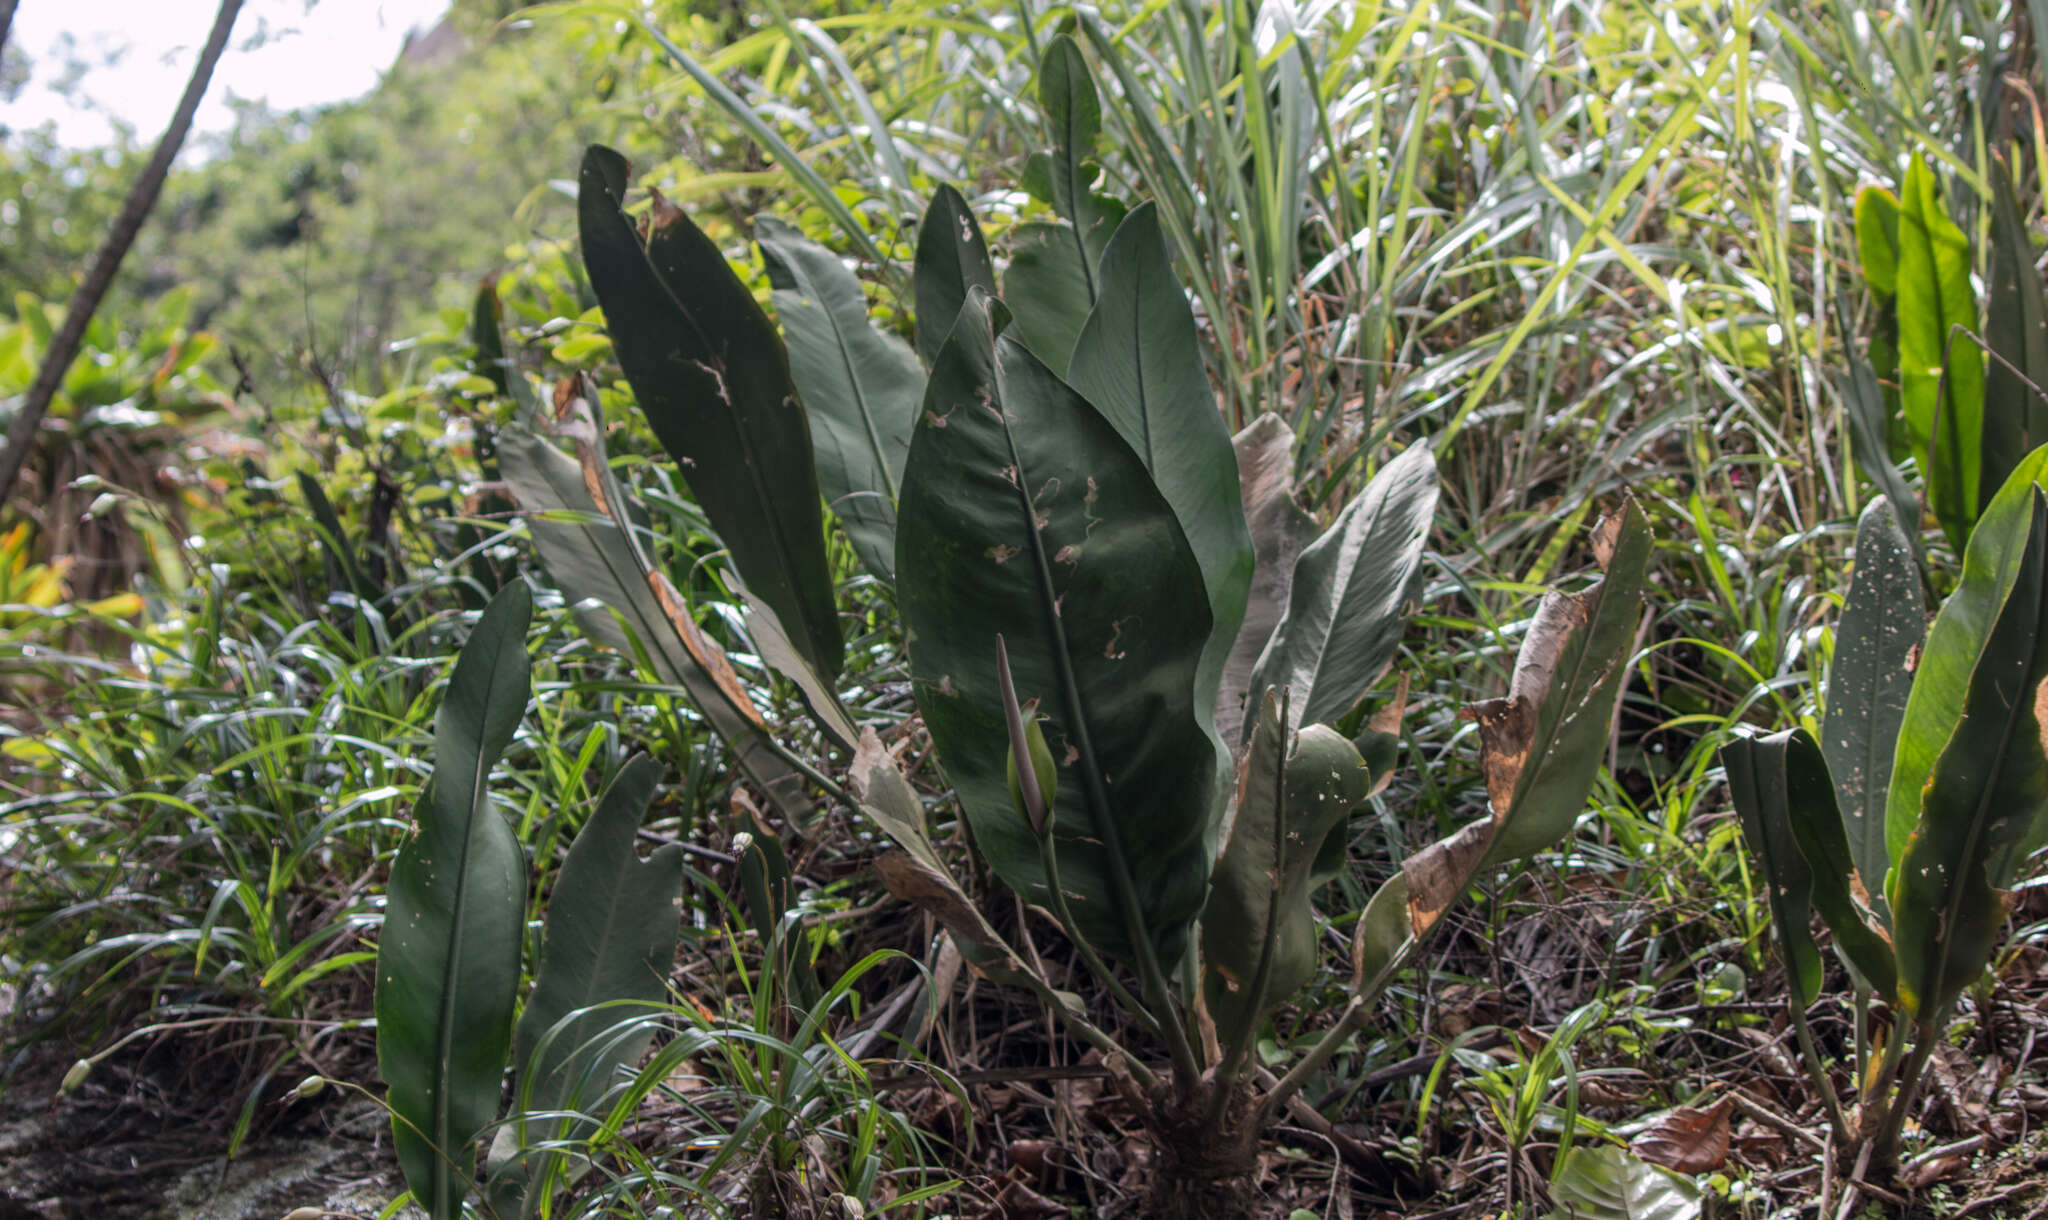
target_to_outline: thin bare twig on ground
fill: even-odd
[[[83,341],[85,332],[158,198],[171,165],[182,146],[242,6],[242,0],[222,0],[215,21],[171,121],[139,178],[133,185],[87,275],[70,300],[64,322],[51,341],[36,379],[7,433],[6,449],[0,451],[0,505],[8,501],[44,418]],[[17,0],[0,0],[0,49]]]

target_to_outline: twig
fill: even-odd
[[[1980,1134],[1926,1151],[1912,1158],[1900,1169],[1901,1177],[1909,1177],[1913,1172],[1944,1157],[1957,1156],[1976,1151],[1986,1143],[1986,1137]]]
[[[241,7],[243,0],[222,0],[215,21],[171,121],[139,179],[135,183],[87,275],[70,300],[64,322],[51,341],[37,377],[8,432],[6,448],[0,451],[0,504],[7,502],[53,398],[77,355],[89,323],[107,293],[120,266],[156,202],[171,165],[182,146]],[[11,22],[16,0],[0,0],[0,47]]]
[[[1737,1108],[1756,1121],[1800,1142],[1812,1149],[1825,1155],[1828,1150],[1826,1143],[1788,1117],[1780,1114],[1738,1090],[1732,1090],[1725,1095]]]

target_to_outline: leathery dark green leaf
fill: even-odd
[[[2033,488],[2048,476],[2048,446],[2023,458],[1984,514],[1965,551],[1961,575],[1930,626],[1917,665],[1900,728],[1886,808],[1886,844],[1894,875],[1907,839],[1921,823],[1921,796],[1938,759],[1964,715],[1967,692],[1997,622],[2006,611],[2029,544]],[[1893,881],[1885,883],[1889,900]]]
[[[1891,863],[1886,844],[1886,807],[1894,754],[1913,677],[1913,659],[1926,633],[1925,605],[1917,566],[1889,499],[1879,495],[1864,511],[1858,523],[1854,569],[1835,639],[1821,739],[1856,871],[1873,890],[1873,907],[1886,912],[1881,893]]]
[[[883,580],[892,580],[896,501],[913,423],[922,398],[925,373],[908,344],[869,325],[866,295],[859,281],[838,257],[771,216],[756,219],[756,236],[772,286],[772,299],[788,350],[791,374],[808,416],[815,451],[820,489],[845,528],[865,567]]]
[[[1272,687],[1288,686],[1298,711],[1298,723],[1330,723],[1354,707],[1391,661],[1407,622],[1406,603],[1412,595],[1438,494],[1438,476],[1430,447],[1418,443],[1384,466],[1322,536],[1300,552],[1289,592],[1288,607],[1253,672],[1250,691],[1255,696]]]
[[[1987,173],[1992,190],[1991,257],[1989,272],[1989,299],[1984,334],[1989,353],[1985,368],[1980,499],[1986,508],[2018,460],[2048,440],[2048,330],[2048,308],[2028,226],[2017,201],[2009,171],[2000,164]]]
[[[1202,571],[1214,626],[1197,689],[1213,692],[1244,617],[1255,557],[1240,491],[1237,456],[1208,380],[1194,318],[1181,282],[1175,274],[1154,205],[1147,203],[1132,211],[1116,231],[1101,257],[1098,299],[1081,332],[1067,374],[1068,382],[1099,410],[1137,454],[1173,510]]]
[[[843,650],[826,550],[810,427],[791,382],[788,359],[774,327],[713,242],[678,210],[657,202],[645,241],[623,208],[628,182],[625,158],[594,144],[585,153],[579,184],[579,233],[584,257],[617,357],[657,438],[675,461],[747,586],[771,608],[798,649],[828,680],[841,670]]]
[[[1236,809],[1228,841],[1218,861],[1203,916],[1203,951],[1210,1008],[1227,1043],[1240,1039],[1265,1012],[1284,1003],[1313,976],[1318,958],[1314,893],[1334,876],[1320,865],[1326,843],[1368,799],[1373,781],[1355,746],[1327,726],[1313,725],[1293,735],[1280,722],[1278,699],[1270,692],[1264,697],[1240,773]]]
[[[411,1192],[435,1220],[453,1220],[474,1174],[476,1138],[497,1115],[501,1082],[512,1033],[523,933],[524,862],[513,832],[489,801],[485,780],[518,728],[530,691],[525,635],[532,605],[524,584],[514,582],[491,600],[458,657],[435,721],[435,767],[414,838],[401,849],[392,867],[376,967],[379,1070],[389,1089],[395,1148]]]
[[[638,755],[622,766],[569,850],[550,895],[536,982],[515,1031],[514,1065],[519,1113],[593,1109],[609,1087],[615,1070],[636,1065],[656,1031],[648,1019],[664,997],[679,932],[683,869],[682,847],[671,843],[641,860],[634,845],[663,768],[651,756]],[[526,1152],[515,1162],[494,1170],[492,1197],[509,1199],[527,1190],[538,1175],[540,1154]],[[512,1125],[526,1149],[541,1141],[576,1137],[594,1128],[590,1121],[550,1120],[532,1128],[523,1121]]]
[[[1810,927],[1810,912],[1820,909],[1848,963],[1887,1001],[1896,993],[1896,968],[1890,944],[1874,924],[1855,872],[1828,768],[1819,747],[1803,729],[1762,737],[1740,738],[1724,745],[1721,756],[1746,840],[1763,864],[1769,902],[1797,1002],[1805,1007],[1818,997],[1825,967]]]
[[[1903,1011],[1924,1023],[1937,1022],[1988,963],[2013,900],[2008,888],[2022,859],[2041,843],[2044,818],[2048,818],[2048,753],[2042,740],[2048,711],[2048,497],[2028,478],[2007,486],[1971,538],[1971,557],[1985,544],[2019,541],[2017,548],[1998,547],[2013,568],[2012,584],[1971,671],[1958,717],[1924,784],[1920,817],[1897,859],[1889,893],[1900,974],[1899,997]],[[2006,493],[2018,492],[2016,507]]]
[[[1081,933],[1105,953],[1131,961],[1143,935],[1163,962],[1177,961],[1206,889],[1209,862],[1202,845],[1213,814],[1219,748],[1195,704],[1195,680],[1211,622],[1199,567],[1166,501],[1114,428],[1013,338],[998,340],[990,301],[975,291],[935,365],[906,471],[898,534],[899,601],[907,630],[915,696],[986,861],[1009,886],[1033,902],[1045,896],[1038,841],[1010,806],[1007,781],[1008,743],[995,660],[995,636],[1005,637],[1019,699],[1038,698],[1059,776],[1054,849]]]
[[[996,287],[992,261],[982,232],[966,200],[949,184],[937,188],[921,220],[913,270],[918,355],[927,367],[934,363],[971,289],[978,287],[993,297]]]
[[[1084,57],[1072,39],[1063,35],[1048,44],[1041,63],[1037,91],[1052,150],[1034,155],[1027,164],[1025,188],[1052,205],[1061,222],[1024,224],[1013,230],[1011,259],[1003,284],[1005,298],[1015,313],[1015,326],[1026,344],[1055,372],[1065,376],[1084,321],[1099,295],[1098,263],[1125,214],[1122,204],[1092,189],[1099,170],[1092,159],[1102,123],[1099,98]]]

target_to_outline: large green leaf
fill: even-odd
[[[528,1125],[525,1114],[569,1110],[590,1111],[606,1092],[616,1069],[636,1065],[656,1029],[647,1019],[665,997],[679,929],[683,868],[682,847],[671,843],[642,860],[635,849],[640,824],[662,771],[653,758],[642,754],[628,761],[602,796],[596,811],[575,838],[551,892],[537,978],[515,1033],[514,1067],[520,1083],[514,1102],[519,1121],[506,1128],[521,1155],[493,1168],[492,1194],[501,1215],[515,1215],[538,1200],[519,1201],[540,1178],[547,1156],[529,1151],[542,1140],[572,1139],[593,1129],[594,1122],[566,1119]]]
[[[656,436],[676,462],[745,583],[770,606],[801,653],[827,679],[838,675],[844,654],[825,545],[810,427],[791,382],[788,359],[772,324],[712,241],[679,211],[657,199],[645,240],[623,208],[629,175],[623,156],[594,144],[585,153],[579,184],[579,232],[584,258],[621,366]]]
[[[1292,481],[1294,433],[1280,414],[1262,415],[1233,438],[1244,514],[1254,548],[1255,564],[1241,627],[1224,663],[1215,719],[1222,740],[1234,747],[1241,741],[1254,669],[1288,606],[1299,553],[1316,537],[1316,523],[1295,501]]]
[[[1407,622],[1406,602],[1412,595],[1438,494],[1438,480],[1431,446],[1417,443],[1385,466],[1321,537],[1302,551],[1296,564],[1286,612],[1254,670],[1250,691],[1256,696],[1272,686],[1290,688],[1299,723],[1331,722],[1350,711],[1391,661]]]
[[[1881,495],[1872,501],[1859,519],[1853,576],[1835,637],[1821,740],[1856,870],[1866,885],[1881,891],[1891,863],[1886,843],[1886,808],[1894,754],[1913,677],[1913,658],[1926,633],[1925,605],[1917,567],[1890,501]],[[1882,896],[1873,895],[1873,905],[1883,913]]]
[[[1687,1179],[1642,1160],[1626,1150],[1609,1145],[1575,1145],[1567,1151],[1553,1173],[1551,1192],[1560,1209],[1550,1213],[1550,1220],[1692,1220],[1702,1214],[1703,1204],[1700,1189]]]
[[[2012,582],[1971,668],[1958,715],[1923,785],[1918,823],[1898,854],[1890,888],[1902,1010],[1924,1024],[1935,1024],[1987,963],[2012,902],[2006,888],[2027,854],[2040,844],[2048,807],[2048,758],[2043,739],[2048,703],[2048,499],[2030,477],[2016,477],[1999,495],[1971,539],[1964,577],[1981,550],[1994,549]],[[1934,663],[1934,649],[1946,645],[1946,607],[1931,636],[1922,669]],[[1906,733],[1923,730],[1919,707],[1908,705]]]
[[[1154,482],[1172,508],[1202,571],[1212,615],[1212,637],[1197,690],[1213,691],[1244,616],[1255,557],[1240,490],[1237,456],[1208,380],[1192,310],[1172,266],[1154,206],[1148,203],[1129,213],[1102,254],[1098,299],[1081,332],[1066,380],[1102,413],[1143,461]]]
[[[2001,165],[1989,173],[1993,196],[1988,310],[1983,333],[1990,355],[1985,374],[1980,491],[1981,507],[1986,507],[2017,461],[2048,440],[2048,347],[2048,307],[2029,229],[2015,196],[2009,172]]]
[[[819,485],[866,567],[884,580],[893,580],[895,507],[911,431],[923,393],[924,371],[906,343],[869,325],[866,296],[858,279],[836,256],[771,216],[756,220],[756,234],[773,290],[773,301],[788,351],[792,376],[807,411],[816,454]]]
[[[1411,921],[1417,936],[1427,931],[1481,868],[1526,857],[1569,836],[1583,812],[1607,744],[1636,630],[1652,537],[1641,512],[1631,500],[1606,526],[1613,529],[1604,580],[1579,594],[1546,594],[1520,648],[1508,696],[1474,705],[1491,813],[1410,858],[1404,865]]]
[[[978,287],[993,297],[996,287],[992,262],[983,234],[966,200],[950,184],[937,188],[921,221],[913,269],[918,354],[927,367],[934,363],[971,289]]]
[[[392,867],[377,958],[375,1004],[380,1072],[388,1087],[396,1150],[409,1187],[434,1220],[454,1220],[474,1172],[476,1138],[496,1116],[520,976],[524,865],[518,841],[489,801],[485,780],[518,728],[530,691],[525,633],[530,617],[530,596],[516,581],[492,599],[460,652],[436,718],[434,771],[415,837],[401,849]]]
[[[1897,310],[1902,407],[1913,451],[1919,459],[1933,511],[1954,544],[1962,546],[1978,513],[1985,379],[1982,352],[1970,336],[1978,331],[1969,241],[1947,215],[1936,175],[1917,156],[1908,166],[1898,213]]]
[[[734,751],[741,770],[788,815],[799,820],[809,811],[802,777],[768,746],[766,726],[716,643],[701,633],[664,578],[653,571],[614,512],[630,522],[635,513],[598,452],[594,420],[576,419],[571,426],[584,431],[585,462],[576,461],[524,427],[509,427],[499,435],[501,473],[524,515],[539,558],[593,640],[631,657],[644,656],[655,680],[685,690],[698,711]],[[603,506],[593,497],[593,485],[608,498]]]
[[[1041,222],[1027,222],[1010,229],[1010,257],[1003,276],[1003,299],[1015,309],[1015,327],[1032,351],[1051,367],[1067,365],[1094,303],[1092,273],[1075,250],[1068,226]]]
[[[1209,1002],[1226,1045],[1240,1041],[1265,1011],[1284,1002],[1313,976],[1318,956],[1313,894],[1334,875],[1320,860],[1325,843],[1369,797],[1373,781],[1355,746],[1329,727],[1315,724],[1293,735],[1282,724],[1278,696],[1266,693],[1241,768],[1231,834],[1217,864],[1203,918],[1203,945]]]
[[[1039,841],[1010,803],[1007,775],[1009,748],[996,656],[997,635],[1006,638],[1019,698],[1041,700],[1044,732],[1059,767],[1055,847],[1064,887],[1083,935],[1107,953],[1132,961],[1145,938],[1162,962],[1177,961],[1203,897],[1210,865],[1202,845],[1211,820],[1219,749],[1195,703],[1195,680],[1211,621],[1199,567],[1169,507],[1135,454],[1103,417],[1012,337],[997,341],[991,303],[978,291],[971,296],[932,374],[905,478],[898,537],[899,592],[917,701],[985,859],[1012,889],[1034,902],[1045,896]]]
[[[1896,968],[1891,946],[1869,909],[1868,895],[1856,873],[1828,765],[1818,744],[1802,729],[1759,738],[1738,738],[1724,746],[1721,755],[1745,837],[1764,865],[1768,898],[1796,999],[1802,1007],[1816,1000],[1823,982],[1823,965],[1809,917],[1817,908],[1833,932],[1846,960],[1888,1002],[1896,991]]]
[[[2023,458],[1985,513],[1964,554],[1961,576],[1927,632],[1901,723],[1886,807],[1886,847],[1894,866],[1885,886],[1888,900],[1896,883],[1897,865],[1909,837],[1921,823],[1923,794],[1937,762],[1963,718],[1970,685],[1983,658],[1995,626],[2007,610],[2028,549],[2033,487],[2048,476],[2048,446]]]
[[[1099,294],[1098,261],[1125,214],[1121,203],[1093,191],[1100,168],[1092,161],[1102,124],[1099,97],[1083,55],[1070,37],[1062,35],[1048,46],[1041,61],[1037,93],[1052,149],[1033,155],[1027,163],[1023,184],[1031,194],[1051,205],[1061,219],[1056,223],[1031,222],[1014,229],[1011,259],[1004,281],[1004,297],[1015,313],[1015,326],[1027,345],[1055,372],[1065,373],[1084,323]]]

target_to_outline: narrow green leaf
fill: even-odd
[[[1891,503],[1883,495],[1873,500],[1859,519],[1853,576],[1835,637],[1821,740],[1856,870],[1866,883],[1881,891],[1891,863],[1886,843],[1886,809],[1894,754],[1913,677],[1913,659],[1926,634],[1926,613],[1918,570]],[[1879,894],[1871,902],[1882,913],[1888,909]]]
[[[941,185],[934,194],[921,221],[913,271],[918,355],[928,368],[935,361],[971,289],[978,287],[993,297],[996,287],[992,261],[983,234],[966,200],[950,185]]]
[[[1993,196],[1988,311],[1983,335],[1991,357],[1986,364],[1981,452],[1981,509],[1987,507],[2017,461],[2048,440],[2048,307],[2029,229],[2017,201],[2008,171],[2001,165],[1989,173]]]
[[[985,859],[1014,891],[1037,902],[1045,886],[1037,840],[1011,807],[1007,781],[1008,746],[993,641],[1005,637],[1020,699],[1039,698],[1059,776],[1054,849],[1081,933],[1104,952],[1130,961],[1143,936],[1164,963],[1178,960],[1206,887],[1209,862],[1202,845],[1212,819],[1219,749],[1195,703],[1195,678],[1211,624],[1200,569],[1171,511],[1136,455],[1101,415],[1012,338],[998,342],[991,303],[973,292],[933,371],[906,473],[898,537],[899,592],[917,701]]]
[[[1947,215],[1936,176],[1923,160],[1915,158],[1908,167],[1899,210],[1899,254],[1897,272],[1898,349],[1904,417],[1915,456],[1919,457],[1933,511],[1956,546],[1962,547],[1978,514],[1985,375],[1982,352],[1970,335],[1978,331],[1969,241]]]
[[[338,592],[345,591],[367,604],[374,601],[378,595],[359,567],[337,513],[318,481],[306,470],[298,470],[295,475],[315,528],[315,534],[328,565],[330,587]]]
[[[1903,536],[1916,560],[1924,558],[1919,531],[1923,512],[1921,501],[1893,460],[1891,420],[1896,408],[1871,363],[1854,353],[1846,353],[1844,359],[1847,367],[1836,381],[1850,430],[1854,458],[1861,469],[1891,502],[1899,518]],[[1896,361],[1889,372],[1895,375]]]
[[[1720,752],[1734,804],[1742,825],[1744,837],[1763,868],[1768,903],[1796,1005],[1803,1008],[1813,1003],[1822,987],[1825,965],[1810,926],[1813,875],[1791,832],[1783,760],[1785,749],[1782,740],[1767,745],[1764,738],[1743,737],[1729,741]]]
[[[669,844],[641,860],[634,845],[663,768],[649,755],[629,759],[602,796],[597,809],[575,839],[550,894],[540,961],[533,990],[515,1032],[518,1113],[593,1109],[606,1092],[617,1069],[636,1065],[656,1032],[648,1020],[664,997],[679,930],[683,869],[682,847]],[[560,1120],[530,1127],[523,1119],[511,1127],[519,1154],[493,1171],[493,1199],[514,1199],[542,1177],[545,1154],[529,1151],[540,1141],[578,1138],[595,1128],[592,1121]]]
[[[1203,946],[1209,1002],[1227,1046],[1244,1037],[1265,1011],[1284,1003],[1313,976],[1318,956],[1313,894],[1334,877],[1323,849],[1371,794],[1372,778],[1354,745],[1326,726],[1313,725],[1293,735],[1281,725],[1278,699],[1270,691],[1264,697],[1240,773],[1236,811],[1229,840],[1217,864],[1203,918]]]
[[[477,351],[476,369],[492,382],[499,396],[509,396],[511,391],[510,379],[514,371],[503,344],[502,327],[502,306],[497,295],[495,279],[486,279],[477,292],[472,311],[471,340]]]
[[[883,580],[892,581],[896,501],[910,436],[924,387],[924,371],[906,343],[869,325],[866,296],[858,279],[836,256],[771,216],[756,219],[756,235],[773,289],[773,301],[789,355],[791,374],[806,409],[816,454],[819,486],[867,568]]]
[[[1287,610],[1255,668],[1250,689],[1255,695],[1271,687],[1288,686],[1299,709],[1298,723],[1329,723],[1353,708],[1391,661],[1407,622],[1406,602],[1412,595],[1438,494],[1438,480],[1431,447],[1415,444],[1382,469],[1321,537],[1300,553],[1292,580]]]
[[[1899,204],[1895,195],[1881,187],[1869,186],[1858,192],[1854,207],[1854,224],[1860,262],[1866,279],[1873,291],[1882,299],[1896,295],[1898,276]]]
[[[2048,709],[2048,499],[2031,478],[2017,478],[2002,491],[1972,538],[1966,563],[1979,558],[1980,540],[1996,546],[2012,582],[1971,669],[1958,716],[1923,785],[1918,823],[1900,851],[1889,891],[1900,972],[1899,994],[1902,1010],[1922,1023],[1936,1023],[1988,962],[2013,899],[2007,888],[2022,860],[2040,843],[2048,808],[2048,751],[2044,751],[2044,709]],[[1938,619],[1923,666],[1929,664],[1945,623]],[[1906,732],[1915,732],[1924,724],[1909,705]]]
[[[1066,380],[1103,414],[1140,458],[1173,511],[1201,568],[1214,625],[1197,690],[1213,692],[1244,617],[1255,558],[1239,484],[1237,456],[1208,380],[1193,314],[1159,228],[1155,206],[1148,203],[1129,213],[1102,254],[1099,297],[1077,342]]]
[[[657,201],[645,241],[624,209],[628,165],[618,153],[595,144],[586,151],[579,184],[579,230],[584,258],[622,368],[656,436],[676,462],[746,584],[772,608],[798,648],[828,680],[840,673],[843,651],[825,545],[810,427],[791,384],[788,359],[773,326],[709,238],[679,211]]]
[[[377,960],[376,1009],[380,1073],[389,1087],[395,1147],[409,1187],[434,1220],[454,1220],[474,1172],[476,1138],[495,1117],[513,1024],[523,934],[524,864],[518,843],[488,799],[485,780],[517,729],[529,696],[529,664],[525,643],[531,601],[524,585],[515,581],[491,600],[459,655],[436,719],[434,773],[415,837],[401,849],[392,867]]]
[[[740,888],[754,932],[764,952],[763,972],[774,980],[777,990],[799,1009],[809,1009],[823,993],[804,942],[794,873],[780,839],[745,802],[735,801],[735,809],[748,841],[736,847]]]

